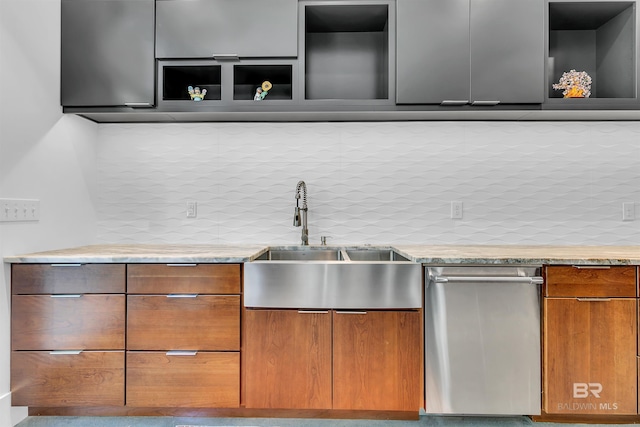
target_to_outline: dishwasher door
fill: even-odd
[[[517,415],[540,415],[541,407],[540,286],[543,278],[536,276],[541,269],[533,267],[427,267],[426,272],[425,313],[425,374],[426,412],[434,414]]]

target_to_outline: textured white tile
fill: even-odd
[[[179,124],[100,124],[98,155],[98,196],[99,241],[107,243],[299,243],[301,229],[292,227],[295,186],[300,179],[307,183],[311,242],[319,243],[319,235],[329,235],[334,243],[407,243],[640,244],[640,221],[622,222],[621,211],[622,201],[640,202],[640,128],[638,122],[396,122],[388,123],[217,123]],[[464,218],[458,221],[450,219],[450,202],[456,200],[464,202]],[[198,219],[186,219],[186,200],[198,201]]]

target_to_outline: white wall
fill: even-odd
[[[0,0],[0,198],[32,198],[41,200],[41,221],[33,223],[0,223],[0,256],[11,255],[90,243],[96,238],[96,215],[92,198],[95,194],[95,142],[97,138],[97,125],[76,117],[62,115],[59,101],[60,35],[60,0]],[[10,333],[9,319],[10,291],[9,266],[1,263],[0,291],[0,427],[12,426],[26,415],[25,408],[10,408],[9,381]]]
[[[100,125],[98,148],[98,241],[119,243],[166,242],[298,244],[300,231],[292,226],[295,187],[300,178],[308,185],[310,242],[318,244],[320,235],[330,235],[334,243],[616,244],[640,244],[640,122],[406,122],[394,123],[263,123]],[[622,221],[622,202],[636,202],[637,221]],[[450,219],[450,202],[456,200],[464,203],[464,219]],[[186,200],[198,201],[198,219],[186,219]]]

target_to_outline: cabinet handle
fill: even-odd
[[[611,298],[575,298],[580,302],[606,302],[611,301]]]
[[[128,107],[135,108],[147,108],[152,107],[152,104],[145,102],[125,102],[124,105]]]
[[[477,101],[473,101],[471,104],[471,105],[476,106],[492,106],[497,105],[501,102],[500,101],[494,100],[481,100]]]
[[[336,314],[344,314],[361,315],[365,315],[368,313],[365,311],[336,311]]]
[[[443,100],[440,105],[443,106],[460,106],[465,105],[469,103],[469,100]]]
[[[233,60],[237,61],[240,59],[239,58],[238,54],[218,54],[214,53],[213,55],[212,53],[212,57],[217,60]]]
[[[199,264],[195,264],[175,263],[173,264],[169,263],[171,264],[166,264],[166,266],[171,267],[195,267]]]
[[[197,351],[189,351],[175,350],[171,350],[173,351],[168,351],[166,352],[166,356],[195,356],[197,355]]]
[[[591,269],[597,269],[604,270],[612,268],[609,266],[586,266],[578,265],[574,265],[571,267],[578,269],[586,269],[584,270]]]
[[[301,314],[328,314],[328,310],[323,311],[321,310],[298,310],[298,313]]]
[[[194,298],[198,297],[198,294],[169,294],[165,297],[170,298]]]
[[[50,295],[51,298],[79,298],[83,295],[81,294],[53,294],[55,295]]]
[[[80,267],[83,265],[81,264],[52,264],[49,266],[54,267]]]
[[[52,355],[78,355],[83,352],[81,351],[83,350],[59,350],[55,351],[50,351],[49,354]]]

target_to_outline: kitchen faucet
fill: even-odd
[[[307,223],[307,214],[308,210],[307,203],[307,190],[306,185],[304,181],[299,181],[296,187],[296,192],[295,196],[296,200],[296,205],[293,225],[296,227],[302,226],[301,245],[308,245],[309,243]],[[301,189],[302,191],[302,207],[299,207],[299,203],[301,196]]]

